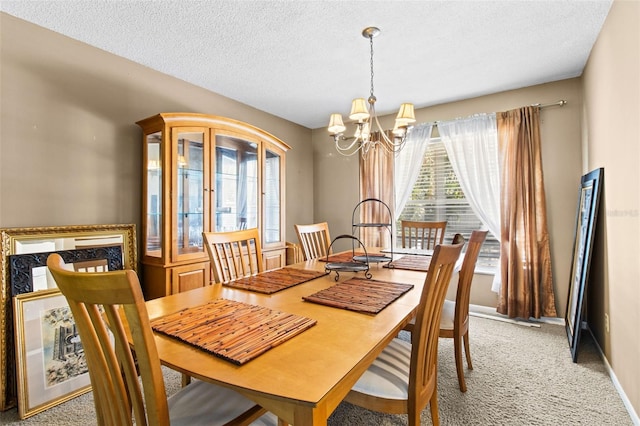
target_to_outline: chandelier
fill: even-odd
[[[391,132],[383,130],[378,119],[375,108],[376,96],[375,98],[373,79],[374,75],[373,66],[373,38],[380,34],[380,29],[373,27],[367,27],[362,32],[363,37],[368,38],[370,43],[370,95],[368,99],[360,98],[353,100],[349,118],[355,122],[356,128],[353,136],[345,137],[343,133],[346,129],[341,114],[337,113],[331,114],[328,129],[329,133],[333,136],[337,151],[344,156],[351,156],[362,150],[362,156],[366,157],[369,151],[378,146],[382,146],[388,153],[398,153],[404,146],[408,130],[411,124],[415,122],[414,105],[410,103],[403,103],[400,108],[395,120],[395,126]]]

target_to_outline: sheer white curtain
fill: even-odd
[[[433,123],[423,123],[412,128],[408,134],[404,148],[395,156],[394,173],[394,187],[395,197],[394,222],[397,221],[401,213],[411,194],[414,185],[419,175],[425,153],[433,128]]]
[[[495,113],[473,115],[466,118],[442,122],[438,122],[438,130],[452,166],[467,200],[475,213],[499,242],[500,238],[500,182],[498,152],[498,143],[496,117]],[[500,288],[500,273],[498,268],[491,289],[496,293]]]

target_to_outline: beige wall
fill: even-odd
[[[233,118],[263,128],[293,147],[287,154],[287,240],[297,241],[292,224],[310,222],[313,216],[313,168],[310,130],[192,85],[5,14],[0,14],[2,52],[0,59],[1,120],[0,141],[0,227],[19,227],[109,223],[135,223],[140,226],[141,202],[141,130],[134,122],[160,112],[200,112]]]
[[[545,108],[541,113],[541,128],[543,164],[551,240],[552,265],[558,315],[563,318],[567,301],[578,191],[582,167],[580,154],[582,105],[580,79],[571,79],[562,81],[416,110],[417,123],[457,118],[477,113],[503,111],[536,103],[550,103],[563,99],[569,103],[565,106]],[[317,221],[326,220],[330,225],[331,233],[351,233],[351,213],[359,198],[358,187],[358,163],[355,157],[341,157],[336,151],[326,129],[315,129],[313,133],[315,206],[313,218]],[[474,283],[471,303],[496,307],[496,295],[490,291],[492,276],[478,275]],[[392,126],[390,118],[385,116],[387,125]]]
[[[640,292],[640,62],[640,2],[615,0],[583,74],[584,105],[583,172],[604,167],[604,182],[597,236],[594,247],[592,269],[593,274],[589,289],[588,317],[590,326],[596,337],[636,413],[640,412]],[[609,315],[610,331],[606,331],[604,314]]]

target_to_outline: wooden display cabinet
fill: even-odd
[[[285,153],[291,147],[274,136],[249,124],[218,116],[190,113],[161,113],[137,122],[143,131],[143,162],[142,251],[142,286],[146,298],[150,299],[208,285],[212,276],[206,250],[203,245],[202,233],[212,231],[219,232],[259,227],[266,270],[281,268],[287,262],[284,236],[285,222]]]

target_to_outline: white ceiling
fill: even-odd
[[[395,112],[401,102],[413,102],[417,108],[580,76],[613,0],[586,0],[416,1],[345,1],[265,0],[261,1],[123,0],[0,0],[0,9],[7,13],[312,129],[326,126],[330,112],[348,114],[351,100],[357,97],[368,98],[370,81],[369,42],[360,32],[367,26],[378,26],[383,32],[374,39],[374,83],[378,114]]]

